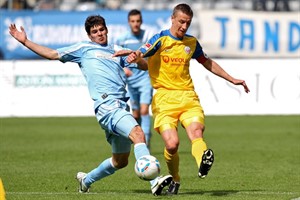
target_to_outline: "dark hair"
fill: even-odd
[[[102,16],[98,15],[92,15],[88,17],[87,16],[85,23],[85,29],[88,35],[90,35],[90,32],[91,28],[97,25],[102,25],[106,28],[104,29],[107,29],[105,20]]]
[[[173,14],[171,15],[175,16],[178,11],[180,11],[185,14],[191,17],[193,17],[193,12],[191,8],[188,4],[182,3],[183,4],[178,4],[178,5],[174,7],[173,12]]]
[[[141,11],[136,9],[131,9],[133,10],[129,11],[128,15],[128,19],[129,21],[129,17],[135,15],[140,15],[142,21],[142,16]]]

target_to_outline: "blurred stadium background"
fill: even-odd
[[[144,20],[143,28],[155,32],[169,27],[171,11],[176,4],[183,2],[190,4],[194,11],[194,17],[189,32],[198,38],[206,53],[215,60],[232,75],[246,80],[251,92],[246,95],[240,87],[235,87],[209,73],[193,60],[190,68],[198,94],[206,114],[207,133],[206,138],[218,156],[209,178],[199,184],[195,184],[194,163],[190,156],[190,143],[184,135],[181,139],[181,165],[184,182],[177,199],[262,199],[299,200],[299,178],[300,79],[300,0],[185,0],[98,0],[94,1],[80,0],[0,0],[0,174],[8,199],[121,199],[149,199],[149,185],[138,181],[133,174],[133,156],[128,168],[121,173],[95,185],[94,192],[90,196],[76,194],[77,183],[72,176],[80,169],[89,170],[110,152],[108,145],[102,137],[103,132],[96,123],[93,111],[93,105],[78,66],[71,63],[63,64],[58,61],[47,61],[32,53],[12,39],[8,32],[8,26],[12,23],[25,27],[28,37],[38,43],[54,49],[87,39],[83,24],[86,17],[91,14],[100,14],[106,18],[109,31],[109,41],[113,42],[115,38],[127,29],[127,11],[134,8],[142,10]],[[153,134],[152,151],[162,161],[162,141],[157,134]],[[185,134],[180,126],[180,135]]]
[[[134,8],[139,9],[154,10],[169,9],[173,9],[174,5],[183,2],[190,4],[192,8],[211,9],[232,9],[247,10],[290,11],[299,11],[300,4],[298,0],[187,0],[183,1],[177,0],[1,0],[0,3],[1,8],[13,10],[20,10],[24,9],[33,10],[51,10],[55,9],[63,11],[68,11],[73,10],[82,11],[99,9],[104,8],[104,9],[121,10],[129,10]]]

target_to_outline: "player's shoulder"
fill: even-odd
[[[189,39],[196,39],[197,40],[195,36],[194,38],[194,36],[189,34],[185,34],[185,37]]]
[[[166,36],[171,36],[170,31],[168,30],[163,30],[153,35],[151,39],[153,40],[151,41],[155,40],[158,40]]]
[[[75,47],[80,48],[91,48],[95,46],[100,46],[98,44],[91,41],[82,41],[80,42],[76,42],[78,43],[74,44]]]
[[[184,38],[183,39],[184,43],[185,42],[197,43],[198,41],[199,40],[195,37],[189,34],[185,34]]]
[[[91,48],[93,44],[91,42],[87,41],[82,41],[75,43],[68,46],[63,47],[56,49],[59,51],[79,51],[84,49]]]

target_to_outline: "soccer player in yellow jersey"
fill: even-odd
[[[198,176],[203,179],[208,173],[214,161],[214,154],[212,150],[208,148],[203,138],[203,133],[205,128],[204,115],[198,96],[195,91],[192,79],[189,73],[189,65],[191,58],[195,59],[214,74],[230,82],[235,85],[242,85],[247,94],[249,90],[244,80],[234,78],[222,69],[216,62],[211,59],[204,53],[200,44],[195,37],[186,34],[192,20],[193,12],[189,5],[185,4],[178,4],[174,9],[171,18],[172,24],[170,29],[164,30],[150,38],[147,43],[134,52],[131,52],[127,59],[128,62],[133,62],[143,57],[148,57],[148,69],[152,85],[156,90],[152,103],[152,111],[154,119],[154,129],[159,132],[165,144],[164,155],[170,174],[174,177],[169,187],[166,194],[177,194],[180,185],[179,166],[179,153],[178,155],[179,139],[177,129],[179,120],[186,131],[187,135],[191,142],[191,152],[196,161],[198,168]]]

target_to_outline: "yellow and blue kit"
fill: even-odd
[[[144,57],[148,57],[148,68],[152,86],[157,91],[153,98],[152,105],[152,112],[155,120],[154,123],[154,128],[160,133],[165,130],[171,128],[177,128],[178,119],[180,120],[184,127],[195,121],[204,124],[204,114],[198,96],[194,90],[194,85],[189,70],[191,58],[195,59],[202,64],[207,61],[208,57],[204,53],[200,44],[195,37],[186,34],[183,38],[177,38],[171,35],[170,30],[164,30],[149,39],[147,43],[138,49],[143,53]]]

